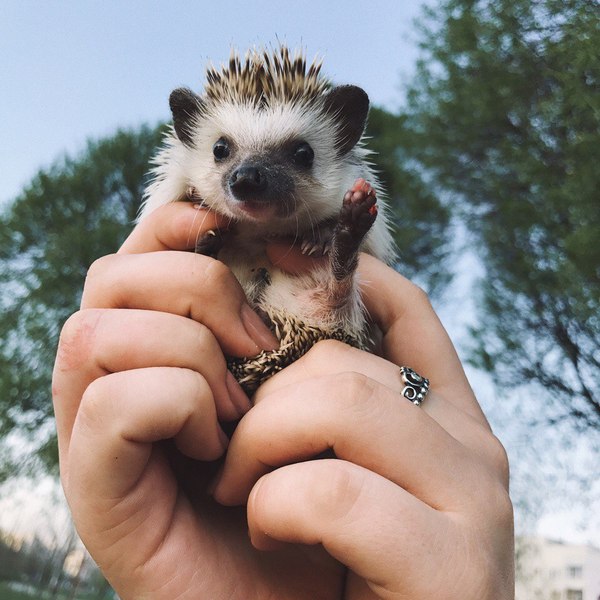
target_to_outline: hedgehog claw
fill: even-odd
[[[333,228],[331,223],[324,223],[313,230],[311,237],[303,238],[300,245],[301,252],[305,255],[317,257],[322,257],[329,253],[331,246],[331,242],[333,234]]]

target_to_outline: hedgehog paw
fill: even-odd
[[[342,207],[339,218],[339,225],[342,230],[346,230],[349,234],[360,242],[369,230],[374,222],[377,216],[376,194],[371,185],[361,178],[356,180],[352,188],[345,194]]]
[[[371,185],[363,179],[358,179],[353,186],[344,196],[343,203],[334,232],[330,254],[332,270],[336,280],[341,281],[352,275],[356,269],[358,262],[358,254],[361,243],[377,217],[376,195]]]
[[[217,229],[213,230],[209,230],[200,237],[198,239],[195,246],[195,252],[209,257],[216,258],[223,245],[223,238],[221,232]]]
[[[315,257],[321,257],[327,255],[330,251],[333,234],[333,227],[328,225],[320,227],[312,237],[305,237],[301,240],[300,247],[302,254]]]

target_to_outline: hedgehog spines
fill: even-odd
[[[307,67],[306,57],[302,51],[296,50],[293,55],[286,46],[282,45],[272,51],[252,49],[248,51],[244,59],[240,58],[239,54],[233,49],[228,64],[218,69],[212,66],[207,69],[204,95],[209,102],[218,103],[225,101],[266,106],[281,103],[300,103],[309,104],[315,101],[332,86],[321,73],[322,60],[318,57]]]

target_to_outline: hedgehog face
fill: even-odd
[[[280,224],[320,220],[329,216],[330,205],[329,198],[336,197],[335,209],[339,208],[340,193],[337,187],[339,162],[335,144],[335,128],[331,119],[318,118],[305,108],[280,106],[267,109],[246,105],[223,104],[215,107],[200,116],[192,129],[186,152],[188,163],[186,170],[190,177],[190,183],[213,209],[241,220],[262,221],[277,219]]]
[[[363,133],[369,105],[365,92],[354,86],[333,87],[318,74],[320,66],[315,63],[308,70],[300,54],[291,61],[286,49],[281,49],[278,56],[251,54],[243,64],[236,57],[220,72],[209,69],[205,94],[201,97],[186,89],[175,90],[170,98],[175,134],[182,145],[183,166],[191,185],[209,207],[234,219],[260,223],[271,223],[276,220],[280,232],[313,225],[336,214],[347,183],[346,171],[360,161],[355,148]]]

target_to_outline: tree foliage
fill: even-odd
[[[76,159],[64,158],[49,169],[40,171],[0,218],[0,285],[2,308],[0,319],[0,438],[11,432],[28,435],[44,465],[56,466],[56,441],[53,430],[50,391],[51,374],[58,337],[62,324],[78,307],[82,285],[88,268],[96,258],[115,251],[130,231],[139,206],[151,157],[160,143],[162,128],[143,127],[136,131],[121,131],[107,139],[89,143],[84,153]],[[402,255],[402,271],[415,277],[434,294],[440,291],[448,279],[445,262],[448,254],[448,214],[435,197],[425,191],[417,176],[400,166],[400,149],[406,141],[402,118],[374,108],[369,126],[375,158],[400,223],[398,245]],[[427,211],[429,217],[423,222],[423,210]],[[6,477],[11,470],[0,470]]]
[[[438,189],[450,194],[463,217],[487,272],[481,286],[480,315],[473,361],[493,374],[500,388],[533,383],[545,392],[542,413],[549,419],[569,418],[580,427],[600,425],[600,135],[600,15],[597,2],[590,0],[448,0],[426,14],[421,38],[423,55],[410,94],[408,126],[414,135],[415,155]]]
[[[451,214],[447,206],[440,200],[439,196],[426,185],[419,172],[411,163],[412,143],[412,134],[406,127],[406,118],[404,114],[396,115],[383,110],[374,109],[370,112],[367,132],[371,139],[369,145],[375,152],[374,159],[392,208],[395,239],[399,255],[398,269],[406,276],[422,285],[433,298],[439,297],[451,279],[452,273],[448,263],[451,253]]]
[[[89,143],[85,152],[77,159],[65,158],[46,170],[41,170],[0,218],[0,293],[2,308],[0,319],[0,438],[12,432],[29,437],[48,466],[56,463],[55,436],[48,424],[52,414],[50,390],[51,375],[59,332],[65,320],[78,307],[83,280],[88,268],[95,258],[115,251],[130,229],[138,209],[148,165],[148,158],[160,141],[160,130],[144,127],[136,132],[120,131],[109,139]]]

